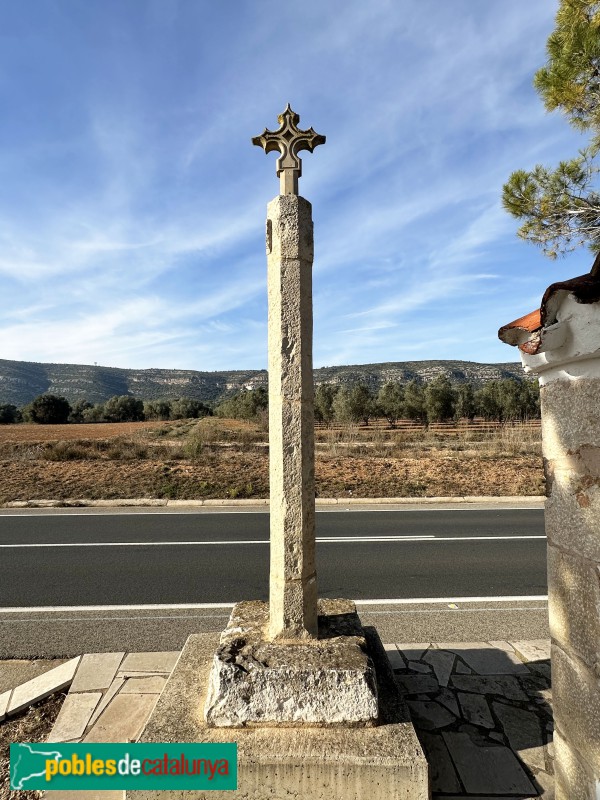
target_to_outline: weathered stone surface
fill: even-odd
[[[98,719],[93,727],[85,737],[83,741],[96,742],[127,742],[136,741],[148,719],[158,699],[158,695],[144,694],[135,695],[131,694],[123,695],[119,693],[112,701]]]
[[[576,291],[551,291],[545,296],[543,307],[547,326],[541,330],[540,346],[535,354],[522,354],[524,366],[540,377],[541,391],[543,452],[548,496],[545,511],[545,524],[548,541],[548,584],[550,629],[552,637],[552,677],[556,739],[556,797],[560,800],[590,800],[598,794],[592,775],[600,776],[600,645],[600,590],[598,585],[600,562],[600,350],[600,305],[597,301],[585,302]],[[528,665],[532,671],[550,677],[545,654]],[[589,280],[591,286],[598,277],[599,264],[595,262]],[[531,731],[519,732],[523,739],[534,738]],[[538,765],[543,759],[536,749],[533,754]]]
[[[63,690],[70,685],[73,679],[80,657],[76,657],[62,664],[15,688],[9,701],[7,715],[12,715],[33,704],[55,692]]]
[[[423,656],[423,660],[432,665],[440,686],[447,687],[455,660],[455,655],[448,651],[437,649],[431,649]]]
[[[499,695],[511,700],[522,701],[527,701],[527,696],[522,690],[517,680],[512,676],[500,676],[496,677],[473,675],[453,675],[451,681],[454,688],[467,692],[472,692],[478,694],[488,694]]]
[[[555,800],[555,779],[553,773],[548,773],[542,770],[536,770],[533,774],[533,780],[538,790],[539,800]]]
[[[549,595],[549,613],[552,637],[562,649],[574,652],[592,668],[595,663],[600,661],[600,586],[595,565],[585,559],[564,553],[549,544],[548,549],[548,579],[552,589]]]
[[[430,643],[396,643],[396,646],[403,655],[406,660],[411,660],[415,661],[422,660],[424,653],[431,647]]]
[[[438,644],[439,648],[459,655],[477,674],[484,675],[528,674],[527,668],[517,657],[514,652],[499,649],[484,642],[475,642],[473,643],[449,644]]]
[[[144,742],[237,742],[238,748],[239,782],[235,800],[287,800],[307,798],[314,800],[405,800],[428,800],[427,764],[405,707],[395,688],[388,662],[375,631],[365,628],[365,634],[375,661],[379,685],[380,723],[377,727],[347,728],[283,728],[275,727],[217,728],[207,726],[197,710],[204,706],[207,679],[218,638],[211,634],[198,634],[189,638],[181,657],[140,739]],[[128,800],[181,800],[181,792],[141,792],[128,792]],[[186,792],[186,800],[230,800],[231,792],[191,792]]]
[[[315,558],[314,427],[312,353],[312,285],[313,229],[310,202],[296,195],[281,195],[270,201],[267,211],[268,315],[270,523],[271,535],[270,598],[270,637],[286,639],[310,638],[317,636],[317,591]]]
[[[167,676],[163,675],[151,675],[143,677],[132,677],[127,679],[121,690],[121,694],[159,694],[163,689],[166,683]]]
[[[171,652],[150,652],[130,653],[123,661],[117,674],[118,676],[122,673],[142,672],[157,673],[170,673],[174,667],[179,656],[179,651],[173,651]]]
[[[493,647],[507,652],[514,653],[515,649],[511,643],[505,640],[489,640],[488,644]]]
[[[97,653],[83,655],[71,686],[71,692],[101,691],[108,688],[113,680],[125,654],[121,653]]]
[[[598,390],[599,380],[581,378],[570,382],[557,381],[542,388],[543,418],[543,449],[549,481],[546,509],[546,532],[550,543],[563,550],[600,563],[600,541],[597,532],[600,522],[600,479],[598,451],[600,440],[600,396]]]
[[[531,672],[539,675],[544,677],[547,681],[551,681],[551,664],[542,662],[529,662],[527,665]]]
[[[125,679],[117,677],[113,682],[94,711],[90,720],[90,725],[94,724],[96,720],[117,694],[125,683]]]
[[[454,722],[456,718],[445,706],[433,701],[428,701],[408,700],[407,704],[410,710],[411,716],[419,728],[427,730],[435,730],[446,726]]]
[[[403,693],[407,695],[428,694],[436,692],[439,687],[437,680],[433,676],[421,675],[396,675],[395,679],[398,686]]]
[[[581,447],[600,442],[600,399],[598,393],[598,379],[579,378],[572,381],[557,381],[542,387],[541,392],[543,407],[543,456],[548,459],[559,458],[567,454],[577,454]]]
[[[597,782],[590,765],[585,762],[577,751],[556,731],[554,736],[555,758],[554,762],[555,784],[555,800],[597,800]]]
[[[526,662],[534,662],[550,660],[551,643],[550,639],[539,640],[517,641],[511,643],[519,656]]]
[[[468,667],[464,664],[461,661],[457,660],[455,668],[456,673],[466,675],[473,674],[473,670]]]
[[[600,694],[598,690],[598,679],[584,663],[568,655],[553,643],[552,654],[554,709],[554,725],[561,735],[579,754],[580,759],[590,765],[591,769],[600,775]]]
[[[493,709],[500,722],[513,751],[518,753],[522,760],[530,766],[545,770],[545,761],[541,726],[535,713],[513,706],[501,703],[493,703]]]
[[[7,660],[0,660],[0,694],[12,689],[64,663],[68,659],[39,659],[34,661],[23,659],[11,659]]]
[[[214,657],[207,694],[205,718],[211,726],[239,726],[253,724],[371,724],[377,718],[378,708],[376,682],[373,664],[366,651],[366,644],[354,604],[349,601],[333,601],[323,600],[319,602],[320,639],[284,644],[268,639],[269,613],[268,605],[257,601],[240,603],[233,609],[229,625],[221,636],[221,642]]]
[[[475,743],[469,734],[460,732],[442,732],[443,737],[459,775],[468,793],[493,794],[515,794],[522,793],[528,796],[535,796],[535,789],[516,758],[509,748],[501,746],[481,746],[481,742]]]
[[[9,701],[12,689],[1,694],[0,695],[0,723],[5,719]]]
[[[419,731],[419,738],[428,762],[431,787],[433,792],[444,792],[457,793],[461,792],[461,786],[445,743],[441,735]]]
[[[528,676],[525,676],[520,679],[520,684],[524,690],[534,702],[543,702],[551,700],[551,691],[549,688],[549,683],[545,678],[537,674],[533,673]]]
[[[600,508],[600,487],[592,484],[583,491],[583,486],[586,486],[575,476],[567,485],[553,484],[552,493],[546,501],[545,525],[548,542],[567,552],[578,554],[592,561],[600,563],[600,540],[596,533],[599,524]]]
[[[408,669],[414,672],[425,674],[431,674],[432,670],[431,667],[423,663],[414,661],[410,661],[408,664]]]
[[[435,696],[436,701],[443,704],[447,708],[457,717],[460,715],[458,703],[455,694],[447,688],[442,688]]]
[[[102,692],[86,692],[76,694],[70,693],[65,699],[58,716],[50,733],[47,738],[47,742],[65,742],[80,738],[84,733],[94,710],[102,696]]]
[[[392,669],[405,669],[406,663],[402,655],[394,644],[385,644],[384,647],[389,661]]]
[[[463,714],[464,719],[473,724],[490,729],[495,728],[495,723],[492,717],[485,697],[480,695],[458,692],[457,695]]]

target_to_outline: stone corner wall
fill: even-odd
[[[544,462],[547,480],[546,529],[548,540],[548,580],[550,627],[552,642],[552,677],[555,723],[556,769],[556,800],[596,800],[596,785],[600,783],[600,378],[581,378],[551,381],[541,388]]]

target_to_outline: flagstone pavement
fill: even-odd
[[[394,643],[385,646],[399,686],[406,699],[416,730],[429,762],[432,797],[436,800],[464,799],[477,800],[514,800],[518,798],[553,798],[552,716],[550,682],[550,642],[544,641],[498,641],[467,643]],[[180,653],[108,653],[83,655],[48,742],[117,742],[135,741],[144,726]],[[93,792],[46,792],[47,800],[96,800]],[[122,792],[101,792],[97,798],[121,800]]]

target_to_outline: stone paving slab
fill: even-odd
[[[417,733],[428,758],[433,800],[517,800],[521,798],[553,799],[553,767],[551,693],[549,675],[549,642],[498,642],[450,643],[452,650],[443,650],[442,643],[390,644],[385,647],[391,661],[396,681],[410,708]],[[158,699],[167,675],[179,653],[141,653],[126,655],[108,689],[104,690],[85,727],[84,741],[124,741],[136,739]],[[93,793],[70,793],[48,792],[48,800],[95,800]],[[495,663],[506,672],[478,674],[468,663],[486,670]],[[123,793],[104,793],[97,800],[121,800]],[[68,697],[89,698],[92,692],[74,692],[72,688]]]
[[[176,652],[158,652],[132,653],[126,656],[121,666],[120,672],[132,672],[132,671],[152,673],[171,673],[180,654],[177,650]]]
[[[428,758],[429,776],[431,789],[435,794],[441,787],[445,791],[450,791],[456,794],[462,791],[462,786],[459,780],[447,747],[441,734],[419,731],[419,738]]]
[[[476,674],[483,675],[521,674],[529,674],[528,668],[517,656],[514,650],[504,650],[484,642],[477,642],[473,643],[461,644],[452,643],[448,644],[442,643],[435,645],[441,650],[449,651],[459,656]]]
[[[10,690],[0,694],[0,723],[5,719],[9,701],[12,691]]]
[[[525,709],[498,702],[492,703],[493,711],[500,722],[510,745],[515,752],[519,752],[522,760],[529,765],[541,769],[545,769],[545,762],[542,733],[542,728],[538,716]]]
[[[554,793],[551,698],[548,641],[518,642],[432,643],[428,646],[399,643],[396,647],[403,657],[404,667],[394,668],[396,680],[406,699],[417,733],[428,759],[433,800],[496,800],[524,798],[540,798],[552,800]]]
[[[485,696],[460,692],[457,692],[459,703],[464,717],[469,723],[491,729],[495,728],[495,722],[492,716],[487,702]]]
[[[432,666],[440,686],[447,686],[456,658],[455,654],[440,650],[430,650],[423,656],[423,660]],[[462,663],[456,666],[462,666]]]
[[[13,691],[8,706],[7,715],[15,714],[54,693],[68,687],[71,683],[80,660],[78,656],[36,677],[17,687]]]
[[[58,716],[48,741],[91,741],[102,742],[135,741],[163,690],[172,667],[180,653],[160,652],[156,653],[101,653],[87,654],[82,657],[69,693]],[[126,661],[136,669],[120,670]],[[91,691],[93,687],[98,687],[99,691]]]
[[[83,741],[90,742],[131,742],[136,741],[151,713],[158,699],[159,694],[118,694],[99,717],[95,724],[85,736]]]
[[[404,668],[405,662],[396,645],[393,644],[389,645],[384,645],[389,662],[393,669],[399,669]]]
[[[0,660],[0,694],[12,689],[44,673],[68,660],[69,659],[39,659],[35,660],[21,659],[6,659]]]
[[[513,645],[518,655],[524,660],[531,662],[550,659],[550,644],[549,640],[533,640],[531,641],[515,641]]]
[[[101,692],[71,693],[66,697],[51,732],[47,738],[47,742],[65,742],[77,739],[83,735],[93,712],[102,696]]]
[[[511,700],[521,701],[525,702],[528,698],[520,683],[512,676],[491,676],[469,675],[453,675],[451,681],[452,687],[460,690],[482,694],[496,694]]]
[[[96,708],[89,721],[89,726],[92,726],[100,715],[125,684],[125,679],[121,678],[116,678],[111,685]]]
[[[106,689],[110,686],[126,653],[94,653],[83,655],[71,687],[71,692],[92,692]]]
[[[408,660],[419,661],[423,655],[430,647],[430,643],[397,643],[395,646],[400,653]]]
[[[447,746],[461,781],[469,794],[478,793],[491,789],[496,794],[514,794],[521,793],[535,798],[537,792],[517,758],[510,749],[499,744],[495,746],[484,746],[472,738],[468,733],[443,731],[442,735]]]
[[[127,680],[121,690],[121,694],[127,694],[131,693],[138,694],[160,694],[164,688],[167,680],[166,675],[146,675],[143,677],[134,677]]]

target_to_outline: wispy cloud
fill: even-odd
[[[327,135],[327,145],[305,156],[301,192],[312,201],[315,224],[315,360],[354,362],[471,353],[473,359],[512,358],[496,344],[492,327],[488,339],[464,334],[467,327],[489,325],[495,314],[509,313],[514,294],[506,287],[513,279],[526,299],[569,268],[565,264],[545,265],[536,251],[514,241],[515,225],[498,203],[502,183],[514,168],[560,157],[580,140],[558,117],[546,115],[530,84],[533,72],[543,60],[545,39],[551,29],[553,9],[511,0],[499,4],[377,1],[362,4],[306,2],[293,6],[270,0],[238,7],[235,25],[226,6],[173,2],[82,4],[74,10],[24,1],[7,10],[0,62],[0,96],[14,112],[4,123],[0,151],[0,279],[4,301],[0,310],[0,356],[32,360],[97,362],[119,366],[155,365],[202,369],[266,366],[265,204],[277,190],[275,159],[250,146],[250,137],[275,123],[288,100],[301,115],[301,123]],[[519,285],[524,266],[541,277]]]

